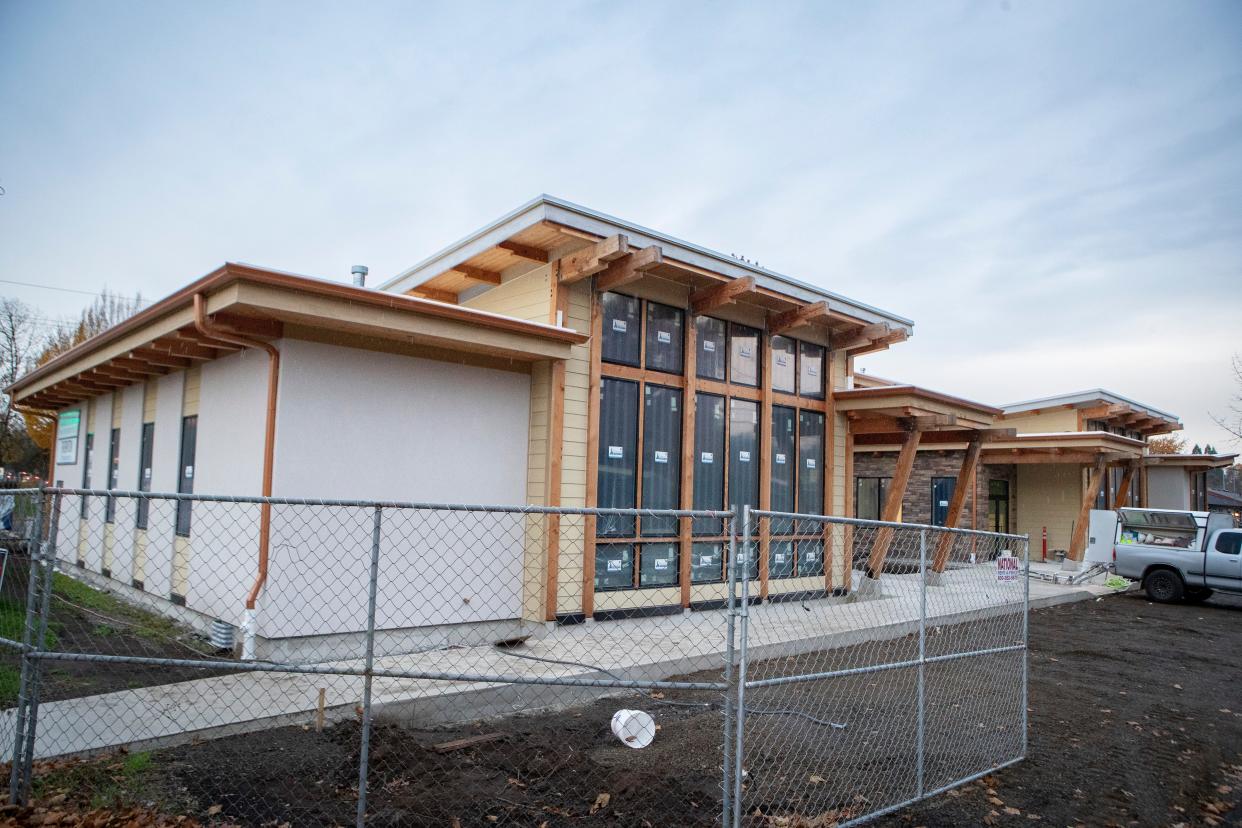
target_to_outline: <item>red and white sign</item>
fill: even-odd
[[[1001,555],[996,561],[997,569],[996,574],[998,582],[1005,583],[1014,582],[1019,579],[1020,571],[1019,559],[1007,552]]]

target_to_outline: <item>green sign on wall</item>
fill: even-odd
[[[56,464],[71,464],[76,462],[81,413],[80,408],[60,413],[57,426],[57,441]]]

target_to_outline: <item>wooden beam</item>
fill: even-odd
[[[983,444],[981,439],[977,438],[971,441],[965,451],[962,464],[948,508],[945,526],[956,529],[965,501],[967,492],[977,468]],[[938,539],[931,569],[938,573],[943,571],[948,561],[951,549],[956,536],[949,532],[940,532]],[[978,505],[976,501],[972,506],[972,515],[977,511]]]
[[[211,320],[220,327],[225,328],[230,332],[236,333],[246,337],[279,338],[283,332],[283,326],[279,321],[225,314],[214,314]]]
[[[591,307],[591,330],[590,366],[588,396],[587,446],[586,507],[591,508],[598,507],[598,484],[599,402],[602,384],[602,350],[598,345],[602,338],[603,317],[599,293],[592,291],[590,295]],[[587,618],[592,618],[594,613],[594,589],[597,518],[593,515],[586,515],[584,522],[583,558],[582,571],[582,613]]]
[[[436,288],[424,287],[418,287],[408,293],[416,297],[449,304],[457,304],[458,299],[457,294],[449,291]]]
[[[768,322],[768,332],[773,335],[779,335],[793,329],[827,319],[830,313],[827,301],[818,301],[804,306],[771,316]]]
[[[191,329],[189,330],[178,330],[174,335],[178,340],[191,343],[199,346],[211,348],[217,351],[226,352],[237,352],[243,350],[242,346],[231,343],[204,337],[195,330]]]
[[[887,335],[876,339],[869,343],[855,347],[849,350],[851,354],[856,356],[887,349],[890,345],[905,341],[908,337],[908,333],[903,329],[896,329]]]
[[[890,324],[886,322],[880,322],[867,325],[841,338],[833,337],[831,343],[831,349],[848,351],[861,346],[869,344],[879,337],[887,336],[893,332]]]
[[[96,385],[103,386],[105,391],[116,388],[126,387],[129,383],[115,378],[97,373],[94,369],[79,376],[79,379],[84,379]]]
[[[754,291],[756,282],[754,276],[743,276],[720,284],[705,288],[694,293],[690,300],[692,315],[701,315],[737,301],[742,296]]]
[[[109,365],[102,365],[93,369],[99,374],[106,376],[133,382],[144,382],[149,378],[149,374],[135,372],[122,368]]]
[[[522,258],[542,263],[547,263],[550,259],[550,253],[540,248],[512,241],[499,242],[498,247]]]
[[[206,361],[218,358],[221,353],[216,349],[207,347],[185,340],[160,340],[151,343],[150,348],[166,351],[173,357],[181,357],[193,361]]]
[[[189,368],[193,363],[188,359],[152,348],[141,348],[130,351],[130,357],[153,364],[173,368]]]
[[[497,285],[501,284],[502,278],[501,273],[474,266],[464,264],[460,264],[450,269],[471,280],[493,285]]]
[[[611,291],[618,287],[643,278],[649,270],[663,263],[663,255],[660,247],[653,245],[630,253],[611,262],[605,270],[596,275],[596,290],[602,292]]]
[[[1115,497],[1114,509],[1121,505],[1129,505],[1124,502],[1129,498],[1134,476],[1140,465],[1138,462],[1132,462],[1126,466]]]
[[[608,263],[628,254],[630,249],[627,236],[618,234],[606,238],[560,259],[560,283],[570,284],[589,277],[606,269]]]
[[[169,373],[168,367],[156,365],[142,360],[125,357],[116,357],[110,360],[108,364],[123,368],[138,373],[153,375],[161,375]]]
[[[904,496],[916,458],[921,432],[913,429],[906,433],[889,486],[881,519],[888,522],[896,522],[899,516]],[[881,527],[878,531],[867,563],[866,576],[878,580],[894,535],[894,527]]]
[[[1096,502],[1103,481],[1106,473],[1107,463],[1105,457],[1101,456],[1096,461],[1091,473],[1087,487],[1083,494],[1077,520],[1074,525],[1068,557],[1074,561],[1082,561],[1086,549],[1089,526],[1089,515]]]

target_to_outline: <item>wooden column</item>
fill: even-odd
[[[825,346],[825,358],[823,374],[825,396],[823,409],[825,418],[824,437],[824,456],[821,462],[824,476],[824,492],[823,515],[834,515],[833,502],[836,463],[835,458],[835,417],[832,402],[833,384],[835,377],[833,352]],[[833,560],[833,529],[837,524],[825,523],[823,533],[823,561],[825,590],[831,594],[834,585],[832,572]],[[796,474],[801,474],[802,470],[800,466]]]
[[[1096,501],[1107,470],[1107,464],[1105,458],[1101,457],[1096,461],[1091,473],[1089,481],[1083,496],[1078,517],[1073,529],[1068,559],[1075,561],[1081,561],[1084,557],[1089,527],[1089,514]]]
[[[683,410],[680,481],[680,503],[683,510],[693,509],[693,478],[696,401],[697,347],[697,331],[691,309],[688,302],[685,311],[684,365]],[[682,518],[679,522],[679,579],[682,608],[689,608],[692,599],[691,580],[691,569],[693,549],[692,518]]]
[[[588,408],[586,507],[598,507],[599,403],[601,390],[602,342],[602,312],[598,297],[592,289],[591,296],[591,314],[590,367]],[[594,589],[596,528],[597,518],[589,514],[584,521],[583,565],[582,580],[582,610],[585,617],[592,618],[594,610]]]
[[[1129,505],[1127,503],[1135,474],[1138,468],[1138,460],[1127,464],[1116,493],[1114,507]]]
[[[759,419],[757,455],[760,464],[759,509],[766,510],[771,508],[772,438],[772,381],[771,376],[773,364],[770,335],[764,331],[760,337],[762,358],[761,365]],[[769,591],[771,519],[761,518],[758,526],[760,598],[766,600]]]
[[[902,443],[883,509],[882,520],[895,523],[899,517],[904,496],[915,461],[922,431],[912,425]],[[881,527],[878,531],[867,563],[866,576],[878,580],[894,535],[894,527]]]
[[[854,517],[856,485],[854,479],[854,436],[847,421],[846,426],[844,466],[844,509],[846,517]],[[842,527],[842,545],[839,555],[842,561],[843,571],[842,587],[848,592],[852,589],[852,581],[854,546],[854,525],[847,524]]]
[[[978,434],[971,439],[965,452],[962,464],[948,509],[945,526],[953,528],[957,526],[968,492],[972,489],[979,458],[981,453],[982,441]],[[936,548],[933,559],[932,570],[942,573],[948,561],[955,535],[948,532],[940,532],[938,536]],[[978,506],[976,499],[972,513],[977,512]]]
[[[545,505],[552,507],[561,506],[562,462],[566,364],[564,360],[556,360],[551,364],[549,398]],[[545,621],[555,621],[558,601],[559,581],[560,515],[548,513],[546,527],[546,542]],[[563,321],[567,316],[569,290],[559,289],[559,262],[551,264],[549,324],[557,324],[558,310]]]

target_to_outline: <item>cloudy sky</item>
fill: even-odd
[[[675,3],[591,2],[429,5],[405,3],[77,3],[0,0],[0,293],[28,300],[47,319],[76,312],[88,295],[9,284],[18,281],[88,292],[104,288],[159,297],[230,259],[347,281],[350,264],[368,263],[375,283],[543,191],[728,252],[916,320],[914,339],[862,363],[869,370],[996,404],[1100,386],[1182,415],[1190,440],[1228,445],[1208,414],[1225,411],[1233,391],[1229,359],[1242,338],[1242,2],[1209,2]]]

